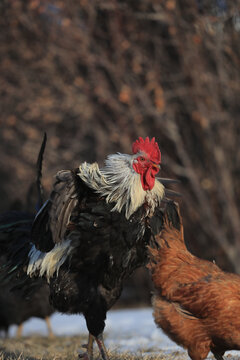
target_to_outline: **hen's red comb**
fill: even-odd
[[[147,136],[145,140],[141,137],[140,137],[133,143],[132,148],[132,150],[134,154],[139,153],[137,152],[142,151],[149,155],[150,159],[156,163],[160,163],[161,161],[161,153],[158,146],[157,142],[155,142],[155,138],[152,138],[151,142]]]

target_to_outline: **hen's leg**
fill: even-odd
[[[86,360],[93,360],[93,343],[94,339],[93,334],[92,336],[89,332],[88,343],[86,345],[82,345],[82,347],[87,349],[87,351],[78,355],[79,357],[80,358]]]
[[[54,336],[52,329],[50,320],[48,316],[44,318],[46,319],[45,320],[48,330],[48,334],[50,338],[53,338]]]
[[[18,325],[16,337],[22,337],[23,323],[19,324],[21,325]]]

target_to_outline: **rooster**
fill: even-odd
[[[32,229],[32,241],[34,245],[28,244],[22,249],[21,259],[12,257],[12,262],[22,269],[27,265],[27,275],[31,277],[38,276],[44,276],[50,284],[50,300],[52,304],[58,311],[69,314],[82,313],[86,320],[89,336],[86,353],[80,355],[87,359],[92,359],[93,340],[97,342],[103,360],[108,358],[102,336],[105,325],[106,313],[118,299],[121,293],[123,280],[131,274],[136,268],[145,264],[147,259],[146,246],[149,242],[152,233],[158,233],[161,227],[163,208],[167,206],[166,191],[163,184],[172,181],[155,178],[160,169],[161,154],[157,143],[154,138],[150,141],[148,137],[146,139],[140,138],[133,143],[133,155],[121,154],[110,155],[105,162],[105,166],[100,169],[97,163],[90,164],[85,162],[80,165],[78,169],[60,171],[56,176],[56,181],[49,199],[40,210],[35,219]]]
[[[204,360],[211,350],[217,360],[223,360],[224,351],[235,349],[240,351],[240,320],[238,315],[240,311],[240,276],[222,271],[216,264],[209,261],[200,259],[190,253],[187,249],[184,241],[182,221],[177,205],[171,204],[179,217],[180,230],[173,227],[168,217],[164,216],[163,230],[158,235],[153,237],[149,251],[149,267],[155,288],[155,294],[152,301],[153,305],[155,322],[173,341],[187,349],[192,360]]]
[[[19,284],[19,281],[7,281],[3,278],[0,284],[0,328],[7,334],[10,325],[18,325],[17,335],[21,337],[23,325],[23,322],[27,320],[31,317],[36,317],[45,319],[48,327],[49,335],[52,336],[52,331],[49,316],[55,311],[49,302],[49,288],[45,279],[37,278],[28,278],[23,284]],[[46,135],[45,133],[39,154],[37,164],[37,178],[30,187],[27,196],[27,206],[28,212],[20,211],[10,211],[0,214],[0,265],[1,273],[5,273],[7,268],[8,259],[9,243],[13,248],[16,257],[19,249],[27,243],[30,243],[31,228],[35,215],[32,209],[30,209],[30,203],[36,202],[34,199],[37,192],[37,201],[36,207],[41,207],[42,203],[41,174],[42,160],[46,142]]]

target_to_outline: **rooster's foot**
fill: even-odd
[[[102,334],[101,334],[96,337],[95,338],[96,341],[102,358],[104,360],[109,360],[109,357],[108,357],[106,348],[103,341],[103,337]]]
[[[87,349],[87,351],[81,352],[78,355],[79,359],[88,360],[93,360],[93,345],[94,337],[89,333],[88,343],[81,346],[86,349]]]

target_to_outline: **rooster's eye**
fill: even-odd
[[[145,161],[145,158],[144,157],[140,157],[140,161]]]

